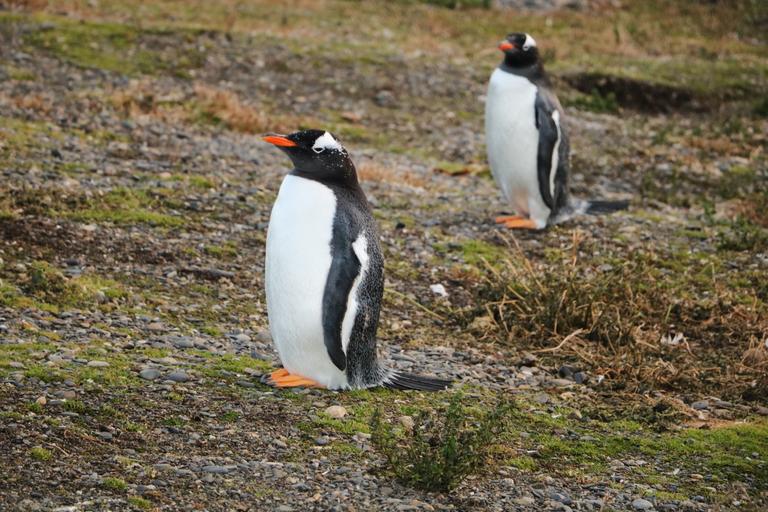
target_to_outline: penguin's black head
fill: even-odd
[[[532,65],[538,62],[539,54],[535,39],[526,33],[509,33],[506,37],[499,45],[499,49],[505,53],[504,63],[511,67],[524,67]]]
[[[280,148],[291,158],[295,168],[294,173],[319,181],[345,183],[357,183],[357,177],[355,168],[346,150],[334,135],[327,131],[319,130],[302,130],[289,135],[269,134],[262,139]]]

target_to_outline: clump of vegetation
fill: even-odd
[[[588,111],[600,113],[617,113],[619,110],[619,105],[615,93],[609,92],[605,94],[601,94],[598,90],[594,89],[588,94],[579,95],[568,103],[573,107]]]
[[[115,477],[106,477],[102,482],[102,484],[105,488],[117,491],[121,491],[127,489],[127,483],[123,479]]]
[[[768,326],[765,321],[766,306],[759,298],[760,288],[748,281],[739,282],[724,269],[720,260],[672,248],[667,251],[636,251],[626,254],[604,254],[595,260],[578,255],[602,252],[599,247],[582,247],[575,238],[573,254],[562,254],[549,264],[532,262],[520,252],[486,267],[492,273],[476,291],[481,308],[474,308],[465,319],[467,325],[484,326],[486,336],[530,350],[537,350],[548,357],[575,359],[605,376],[607,385],[640,391],[655,387],[673,388],[711,386],[722,386],[725,393],[738,391],[748,384],[754,373],[739,375],[736,369],[737,358],[753,337],[759,337]],[[474,321],[479,317],[486,319],[485,323]],[[715,365],[723,370],[712,371]]]
[[[129,504],[138,509],[143,510],[148,510],[152,508],[152,502],[142,497],[138,496],[130,496],[127,500]]]
[[[41,461],[49,461],[52,457],[52,452],[45,448],[39,446],[35,446],[29,450],[30,456],[36,460]]]
[[[48,30],[37,29],[29,31],[25,37],[25,44],[44,50],[81,67],[103,69],[131,75],[167,73],[186,78],[190,69],[200,67],[204,61],[204,53],[198,49],[201,45],[193,33],[186,33],[180,41],[176,34],[159,30],[144,31],[139,28],[125,25],[109,23],[95,23],[55,18],[55,24]]]
[[[730,224],[730,229],[720,231],[718,248],[722,250],[745,251],[750,251],[759,252],[768,248],[768,231],[755,224],[743,216],[739,216],[735,221]]]
[[[23,285],[24,291],[33,296],[46,302],[55,303],[64,301],[69,302],[77,299],[81,295],[82,291],[79,287],[66,278],[63,273],[48,263],[42,261],[38,261],[31,264],[28,274],[28,278],[25,284]]]
[[[397,431],[383,420],[381,411],[377,409],[371,419],[372,442],[387,459],[390,467],[399,479],[415,487],[431,491],[450,491],[460,484],[467,476],[477,472],[484,465],[493,442],[505,428],[505,423],[511,409],[511,403],[499,402],[494,409],[478,418],[462,405],[463,394],[459,392],[452,397],[446,409],[432,415],[425,411],[418,415],[411,431]]]

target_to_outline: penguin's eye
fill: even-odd
[[[322,146],[318,147],[317,146],[313,146],[312,148],[314,152],[318,154],[323,152],[327,149],[326,148]]]

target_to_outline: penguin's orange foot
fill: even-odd
[[[274,379],[276,378],[285,376],[289,374],[289,372],[284,368],[280,368],[270,373],[270,379]]]
[[[499,216],[495,218],[495,223],[500,224],[504,224],[507,222],[517,220],[524,219],[524,217],[520,215],[510,215],[508,216]]]
[[[503,223],[506,228],[513,229],[529,229],[534,230],[539,228],[534,221],[530,219],[519,218],[506,221]]]
[[[267,384],[277,388],[298,387],[311,387],[320,388],[325,387],[320,384],[310,379],[297,375],[290,374],[286,369],[282,368],[271,373],[270,377],[267,380]]]

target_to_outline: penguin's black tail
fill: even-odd
[[[609,213],[627,209],[629,206],[629,201],[625,200],[619,201],[589,200],[587,206],[585,213],[592,215],[597,215]]]
[[[451,386],[452,381],[443,379],[418,375],[395,371],[394,370],[382,384],[386,388],[401,390],[441,391],[446,389]]]

